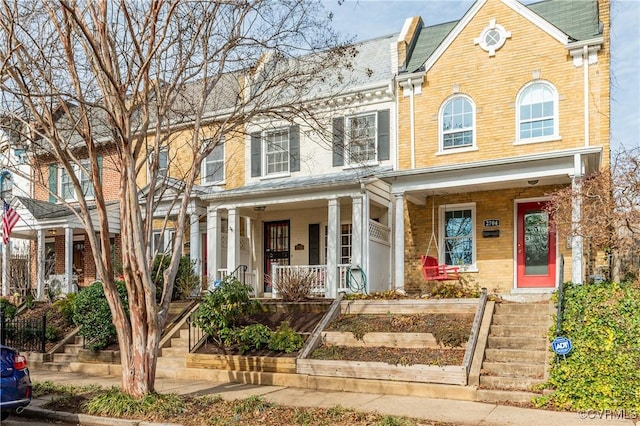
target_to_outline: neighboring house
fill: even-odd
[[[395,159],[395,95],[393,90],[392,54],[397,36],[387,36],[357,44],[358,55],[353,59],[352,68],[344,73],[344,83],[338,88],[333,80],[324,87],[315,87],[315,92],[305,102],[316,107],[320,115],[314,126],[300,122],[291,122],[257,118],[247,124],[242,156],[243,178],[232,185],[210,186],[200,198],[207,203],[206,233],[202,238],[209,279],[219,279],[239,268],[247,267],[245,277],[259,295],[274,293],[272,284],[293,268],[315,276],[314,294],[335,297],[338,291],[348,288],[371,291],[387,290],[392,285],[390,232],[391,200],[389,185],[374,177],[379,171],[392,169]]]
[[[30,159],[30,165],[33,169],[32,180],[24,186],[30,188],[30,194],[14,197],[14,204],[22,219],[14,228],[14,233],[30,240],[31,269],[32,283],[38,298],[44,298],[47,284],[51,290],[65,293],[77,291],[78,287],[87,286],[98,279],[96,267],[84,224],[74,210],[78,209],[76,195],[66,170],[55,161],[54,157],[41,150],[36,150]],[[120,189],[120,176],[113,164],[112,157],[117,155],[113,146],[105,142],[101,146],[98,158],[98,177],[90,176],[85,166],[89,161],[74,165],[74,172],[80,181],[90,209],[94,208],[91,201],[93,188],[91,184],[91,179],[99,179],[103,184],[109,224],[112,255],[118,260],[120,233],[118,196]],[[72,151],[80,158],[86,157],[86,150],[82,141],[65,118],[60,118],[56,124],[60,132],[69,132],[66,141],[68,150]],[[94,129],[97,135],[108,135],[108,128],[102,125],[103,121],[94,116]],[[98,229],[97,210],[92,217],[94,227]]]
[[[554,290],[559,280],[584,281],[586,243],[578,238],[569,239],[553,231],[553,219],[543,210],[548,193],[561,186],[579,185],[581,178],[609,165],[609,131],[610,25],[608,0],[561,1],[551,0],[526,6],[514,0],[478,0],[459,21],[425,27],[419,17],[407,20],[399,40],[398,75],[398,169],[379,175],[389,184],[396,199],[394,214],[395,258],[394,284],[406,290],[418,290],[423,284],[421,256],[430,255],[443,264],[459,266],[466,280],[500,293],[543,292]],[[565,259],[564,276],[560,276],[562,255]],[[578,221],[580,200],[575,200]]]

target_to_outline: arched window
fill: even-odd
[[[474,125],[475,121],[474,112],[474,106],[471,100],[465,96],[456,96],[446,101],[440,112],[440,142],[441,150],[446,150],[474,146],[475,142],[475,132]]]
[[[517,138],[519,142],[536,142],[552,139],[558,137],[557,93],[554,87],[548,83],[544,82],[534,82],[524,87],[518,96],[517,103]]]

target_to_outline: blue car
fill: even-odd
[[[32,392],[32,386],[29,371],[27,367],[27,359],[16,350],[8,346],[0,345],[0,364],[1,368],[0,395],[0,419],[5,420],[12,411],[19,413],[31,402]]]

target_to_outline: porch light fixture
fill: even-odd
[[[261,212],[262,212],[266,210],[266,206],[262,205],[264,206],[255,206],[253,207],[254,211]]]
[[[537,184],[540,181],[536,179],[532,180],[528,180],[527,183],[532,186]]]
[[[48,231],[50,235],[56,235],[57,231],[55,229],[51,229]]]

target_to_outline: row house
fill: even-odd
[[[582,178],[609,164],[609,4],[607,0],[547,1],[526,5],[513,0],[477,0],[459,21],[426,27],[419,17],[407,20],[398,41],[398,69],[398,160],[396,169],[378,175],[391,185],[395,199],[394,222],[394,282],[408,290],[419,289],[424,280],[421,270],[423,256],[435,258],[440,265],[456,265],[469,281],[500,293],[545,292],[554,289],[560,279],[584,282],[586,243],[579,238],[568,239],[554,231],[553,220],[544,208],[549,192],[566,185],[578,186]],[[574,200],[578,222],[580,200]],[[567,259],[562,276],[562,259]]]
[[[219,137],[218,145],[203,164],[198,184],[193,188],[183,253],[191,258],[206,288],[233,273],[252,286],[256,296],[277,295],[277,282],[293,271],[303,271],[314,276],[313,294],[333,298],[340,292],[421,291],[425,283],[424,259],[459,268],[464,279],[500,293],[549,292],[562,280],[584,281],[586,243],[557,234],[544,205],[551,190],[580,183],[580,179],[609,164],[609,5],[607,0],[564,1],[552,0],[526,5],[514,0],[477,0],[460,20],[426,27],[420,17],[409,18],[399,33],[355,44],[358,53],[338,86],[333,81],[313,88],[305,102],[315,111],[316,123],[256,116],[224,135],[216,130],[216,114],[226,106],[211,103],[201,137]],[[14,231],[33,234],[36,282],[43,283],[46,273],[82,285],[96,279],[81,224],[58,204],[65,199],[65,177],[55,165],[42,161],[32,199],[19,199],[19,210],[25,221]],[[159,252],[170,249],[176,225],[172,220],[175,197],[181,196],[181,175],[190,165],[185,145],[192,136],[188,129],[175,131],[157,157],[161,180],[153,179],[143,166],[137,182],[143,194],[167,200],[148,215],[154,221],[153,248]],[[117,170],[109,166],[110,146],[105,141],[101,175],[109,200],[117,200]],[[229,75],[222,100],[246,96],[239,83],[244,76]],[[117,215],[114,211],[114,256],[119,247]],[[94,179],[79,170],[80,179]],[[580,200],[575,200],[577,220]]]

